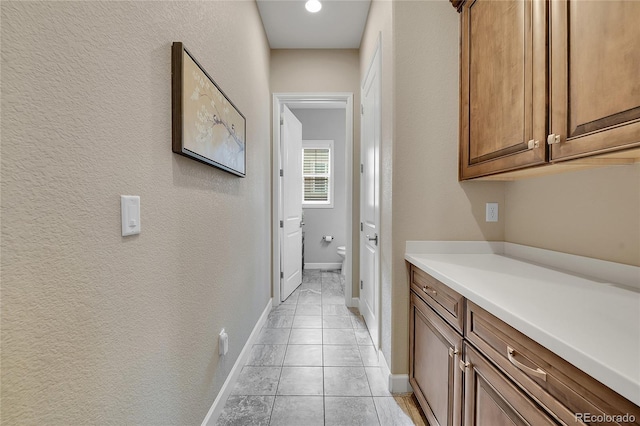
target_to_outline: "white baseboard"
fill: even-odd
[[[409,382],[409,378],[408,374],[392,374],[389,379],[390,385],[390,393],[408,393],[413,392]]]
[[[265,323],[272,308],[272,299],[270,299],[267,305],[244,346],[212,405],[202,423],[202,426],[210,425],[214,425],[223,410],[227,400],[230,395],[233,388],[237,381],[242,369],[247,361],[253,345],[257,339],[262,328]]]
[[[338,262],[334,263],[305,263],[304,268],[310,270],[314,269],[327,270],[337,270],[341,269],[342,265],[342,263]]]
[[[389,367],[382,351],[383,350],[379,350],[379,362],[382,372],[383,376],[388,377],[388,391],[395,394],[413,392],[409,382],[409,378],[408,374],[391,374]]]
[[[356,297],[351,299],[351,305],[348,307],[354,307],[359,309],[359,298]]]

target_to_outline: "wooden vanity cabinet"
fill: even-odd
[[[467,0],[461,8],[461,58],[459,179],[463,180],[546,163],[547,159],[546,130],[546,3],[541,0]]]
[[[415,266],[410,265],[410,358],[409,379],[418,400],[431,425],[479,426],[585,424],[576,418],[576,413],[588,413],[593,416],[630,414],[634,419],[629,423],[611,421],[599,423],[593,421],[589,425],[640,425],[640,408],[611,389],[518,331]],[[447,302],[449,309],[444,308],[429,289],[435,289]],[[451,312],[459,312],[465,323],[458,328],[457,315]]]
[[[412,291],[410,302],[410,382],[416,396],[431,426],[459,426],[461,421],[462,385],[462,372],[458,366],[459,356],[462,349],[462,336],[459,334]]]
[[[551,161],[556,161],[640,146],[640,1],[592,1],[568,0],[550,2],[550,122]]]
[[[466,299],[466,328],[465,339],[496,366],[520,388],[548,412],[563,423],[570,424],[578,423],[574,413],[589,413],[595,416],[632,413],[638,423],[631,424],[640,424],[640,408],[544,347],[534,341],[470,301]],[[592,425],[609,425],[626,423],[605,422],[601,423],[591,422]]]

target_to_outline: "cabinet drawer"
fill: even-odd
[[[521,390],[514,385],[509,379],[469,345],[465,342],[464,346],[465,390],[465,401],[464,426],[509,426],[525,424],[539,426],[554,426],[558,424],[554,418],[543,410]]]
[[[569,424],[576,424],[576,413],[588,413],[593,416],[608,415],[622,415],[629,413],[635,417],[635,423],[604,423],[591,422],[592,425],[599,424],[605,425],[618,424],[640,424],[640,408],[580,370],[476,305],[466,300],[466,338],[498,366],[505,373],[538,402],[563,422]]]
[[[462,296],[415,266],[411,265],[410,274],[411,289],[417,294],[430,306],[437,312],[455,329],[462,334],[464,322],[464,305]]]

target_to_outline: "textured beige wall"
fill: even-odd
[[[446,0],[429,1],[394,1],[396,103],[395,112],[395,131],[393,171],[393,351],[391,367],[393,373],[408,373],[408,305],[409,288],[404,259],[406,240],[502,240],[504,236],[504,221],[485,223],[485,202],[497,202],[504,206],[504,183],[480,182],[459,183],[457,179],[458,137],[459,16]]]
[[[381,163],[380,178],[380,228],[379,232],[380,242],[379,254],[380,258],[380,284],[381,288],[380,301],[381,318],[380,337],[381,348],[387,362],[391,362],[392,352],[392,256],[392,194],[393,172],[394,105],[395,101],[394,94],[394,64],[393,3],[388,0],[373,0],[371,4],[369,14],[360,49],[360,79],[364,79],[371,63],[379,38],[381,43],[381,134],[380,159]]]
[[[505,207],[504,212],[506,241],[633,265],[640,266],[640,164],[635,164],[574,172],[513,182],[506,184]]]
[[[271,53],[271,92],[279,93],[302,92],[306,93],[331,92],[353,92],[353,163],[352,167],[353,183],[353,203],[352,207],[353,217],[352,223],[353,259],[359,259],[358,233],[359,227],[359,182],[360,132],[360,116],[359,111],[360,99],[359,57],[357,49],[273,49]],[[353,262],[352,277],[352,286],[353,298],[359,294],[358,280],[359,274],[359,262]]]
[[[269,299],[270,290],[270,233],[269,229],[270,141],[269,49],[254,1],[177,2],[2,2],[2,249],[2,355],[2,424],[200,424]],[[243,179],[171,153],[170,42],[182,40],[247,118],[247,178]],[[120,194],[141,195],[141,235],[120,237]],[[217,334],[224,326],[231,337],[228,356],[218,358]]]

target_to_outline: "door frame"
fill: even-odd
[[[345,105],[346,132],[345,143],[345,170],[347,191],[346,222],[347,239],[346,244],[345,279],[345,305],[351,307],[353,303],[352,294],[353,246],[353,100],[353,92],[319,92],[315,93],[297,92],[289,93],[273,93],[272,114],[272,126],[273,130],[272,147],[272,267],[272,298],[274,307],[280,305],[280,283],[282,234],[278,223],[282,218],[282,198],[279,172],[281,163],[280,134],[280,117],[281,105],[288,105],[313,104],[324,105],[334,103],[338,105]]]

